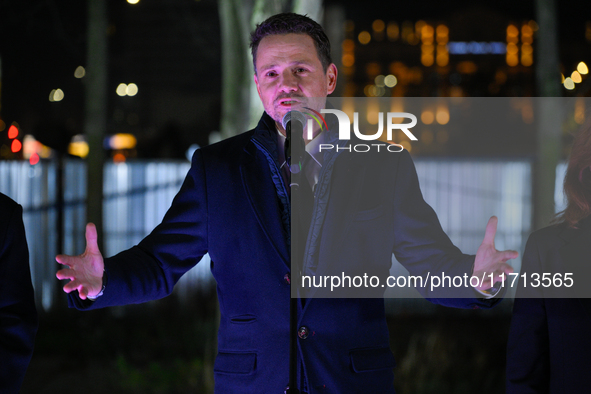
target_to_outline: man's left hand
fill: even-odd
[[[513,272],[513,268],[505,261],[518,257],[518,252],[510,250],[506,251],[500,251],[496,250],[494,242],[498,220],[496,216],[492,216],[489,220],[487,224],[483,241],[477,251],[472,275],[478,277],[481,285],[475,288],[482,291],[492,288],[495,282],[502,282],[502,275],[503,273],[505,282],[509,274]],[[491,281],[491,273],[493,276]]]

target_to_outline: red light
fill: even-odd
[[[31,165],[36,165],[39,161],[40,159],[38,154],[37,153],[34,153],[30,156],[29,160]]]
[[[9,139],[13,139],[17,137],[18,135],[18,129],[16,126],[12,125],[11,125],[8,131],[8,137]]]
[[[18,139],[14,139],[12,142],[11,146],[11,150],[14,154],[15,153],[19,152],[22,148],[22,144]]]

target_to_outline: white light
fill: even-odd
[[[127,85],[122,83],[120,84],[119,84],[116,90],[117,95],[122,96],[128,95],[127,94]]]
[[[394,75],[390,74],[386,76],[384,80],[385,85],[390,88],[394,87],[397,83],[397,79]]]
[[[573,81],[570,77],[567,77],[564,82],[564,87],[569,90],[573,90],[575,87],[575,85]]]
[[[52,102],[56,102],[61,101],[64,97],[64,92],[60,89],[53,89],[50,93],[49,97],[49,101]]]
[[[129,96],[135,96],[138,92],[138,88],[136,84],[132,83],[131,82],[128,86],[127,84],[126,93]]]
[[[85,68],[82,66],[78,66],[75,71],[74,76],[77,78],[83,78],[85,75]]]
[[[380,87],[384,87],[385,85],[385,76],[383,75],[378,75],[374,80],[376,86]]]
[[[126,1],[130,4],[135,4],[139,3],[140,0],[128,0]]]

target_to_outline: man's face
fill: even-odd
[[[324,106],[326,96],[334,91],[336,84],[337,71],[335,65],[331,64],[325,73],[317,53],[313,39],[305,34],[268,35],[260,41],[256,57],[256,67],[257,71],[254,77],[258,93],[266,111],[275,121],[282,132],[281,121],[284,115],[291,110],[301,110],[304,106],[319,110]],[[320,98],[323,100],[310,100],[306,98]]]

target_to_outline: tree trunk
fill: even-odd
[[[85,87],[85,121],[84,126],[89,149],[89,153],[87,157],[87,221],[95,223],[97,227],[99,246],[102,251],[103,235],[102,231],[103,201],[103,174],[104,156],[103,141],[106,128],[107,108],[107,23],[106,1],[102,0],[88,0],[87,57]]]
[[[555,212],[554,196],[556,168],[560,158],[561,146],[562,123],[563,115],[561,106],[557,105],[557,97],[561,96],[560,74],[558,44],[558,34],[556,22],[555,0],[536,0],[537,21],[539,28],[537,35],[537,43],[536,80],[541,98],[537,99],[537,131],[536,158],[534,166],[533,199],[533,230],[547,226],[553,217]]]

